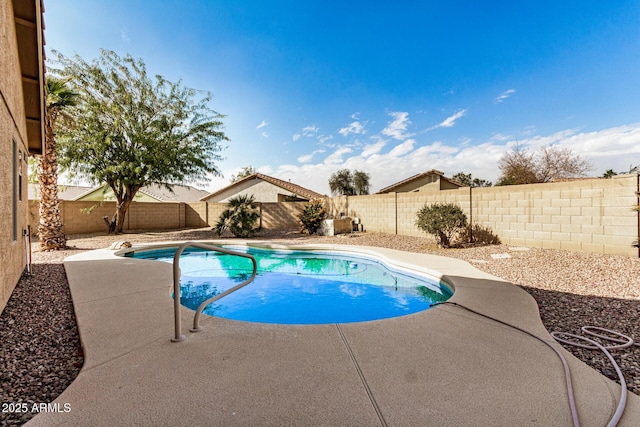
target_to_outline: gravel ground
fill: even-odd
[[[580,334],[580,326],[593,325],[616,330],[640,341],[640,258],[588,254],[566,251],[496,245],[455,249],[439,249],[429,237],[412,237],[373,233],[357,233],[345,236],[325,237],[303,235],[293,232],[262,231],[257,240],[273,239],[283,243],[330,243],[384,247],[415,252],[437,254],[466,260],[479,269],[519,285],[536,299],[544,325],[550,331],[562,331]],[[33,244],[33,275],[21,279],[0,317],[0,385],[0,403],[28,404],[51,402],[73,381],[84,363],[68,285],[62,262],[65,257],[84,251],[108,247],[113,241],[126,240],[134,244],[155,241],[212,239],[217,237],[207,228],[169,232],[149,232],[116,236],[94,235],[69,236],[69,250],[39,253],[37,243]],[[611,352],[622,369],[629,390],[640,395],[640,344]],[[580,359],[613,380],[618,380],[614,370],[602,353],[568,346],[568,350]],[[21,425],[36,413],[0,413],[1,425]]]

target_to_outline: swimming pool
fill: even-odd
[[[252,283],[212,303],[203,310],[205,314],[236,320],[266,323],[291,324],[318,324],[359,322],[407,315],[428,309],[433,303],[448,300],[452,294],[450,288],[434,278],[388,266],[376,259],[367,256],[325,251],[302,251],[278,250],[226,245],[222,247],[254,256],[258,266],[258,274]],[[246,258],[193,248],[184,251],[180,258],[181,276],[180,280],[181,304],[194,310],[204,301],[227,290],[250,277],[252,272],[252,262]],[[136,258],[150,259],[172,263],[176,248],[163,248],[153,250],[135,251],[126,255]]]

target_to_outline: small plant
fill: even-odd
[[[487,245],[500,244],[501,242],[498,236],[494,234],[490,227],[486,227],[478,224],[469,225],[463,229],[459,236],[461,241],[466,242],[479,244],[483,245]]]
[[[242,195],[229,200],[228,207],[221,215],[213,229],[220,237],[226,230],[230,230],[233,235],[237,237],[251,237],[256,233],[255,222],[260,218],[260,214],[256,211],[257,206],[253,195]]]
[[[323,199],[313,199],[306,203],[298,216],[298,220],[300,225],[300,232],[306,231],[310,234],[316,234],[327,214]]]
[[[425,204],[417,213],[417,218],[415,224],[419,229],[427,233],[435,236],[439,246],[446,248],[451,247],[451,241],[459,232],[467,226],[467,217],[459,206],[455,204],[441,204],[437,203],[429,206]]]

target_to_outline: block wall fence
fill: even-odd
[[[472,223],[490,227],[504,244],[596,253],[623,255],[639,257],[640,251],[632,246],[633,242],[640,238],[640,213],[632,209],[639,204],[640,175],[624,175],[606,179],[589,179],[564,182],[481,188],[463,188],[433,192],[393,193],[380,195],[337,197],[329,199],[328,206],[331,215],[358,217],[365,231],[414,236],[425,236],[415,227],[416,213],[424,204],[443,203],[457,203]]]
[[[633,241],[640,238],[640,214],[632,209],[640,202],[637,193],[640,189],[640,175],[624,175],[606,179],[591,179],[554,183],[482,188],[463,188],[451,190],[327,198],[326,202],[329,213],[334,217],[347,216],[358,217],[365,231],[412,236],[425,236],[415,227],[416,213],[424,204],[441,203],[457,203],[472,223],[490,227],[504,244],[639,257],[639,250],[631,246]],[[226,207],[226,203],[154,203],[132,202],[125,218],[125,230],[175,229],[213,226]],[[96,206],[95,202],[61,201],[62,220],[67,234],[106,232],[103,216],[111,217],[115,211],[115,201]],[[296,216],[305,204],[301,202],[260,203],[261,225],[267,229],[298,229]],[[38,216],[37,201],[30,201],[30,219],[33,230],[37,230]]]
[[[228,205],[224,203],[192,202],[194,203],[178,202],[155,203],[151,202],[132,202],[125,215],[124,230],[161,230],[204,227],[213,226]],[[106,216],[110,218],[114,215],[116,207],[115,202],[96,203],[95,201],[70,201],[60,200],[60,210],[65,233],[69,235],[78,234],[106,232],[107,228],[103,218]],[[258,203],[261,216],[260,222],[263,228],[272,229],[298,229],[297,216],[305,203],[299,202],[286,202],[282,203]],[[39,220],[39,203],[35,200],[29,200],[29,221],[33,233],[37,232]]]

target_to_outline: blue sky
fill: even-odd
[[[415,1],[326,1],[98,0],[45,0],[46,48],[70,56],[76,53],[88,61],[97,57],[101,48],[144,59],[149,72],[213,94],[212,108],[225,115],[225,133],[231,139],[219,165],[224,175],[200,186],[212,191],[229,184],[230,176],[249,164],[261,172],[299,184],[321,193],[329,193],[327,181],[337,169],[363,170],[371,175],[372,192],[425,170],[437,169],[449,176],[462,172],[495,182],[499,176],[498,160],[517,143],[532,150],[551,144],[568,147],[594,165],[591,175],[600,177],[608,168],[621,173],[640,163],[640,2],[634,1]]]

